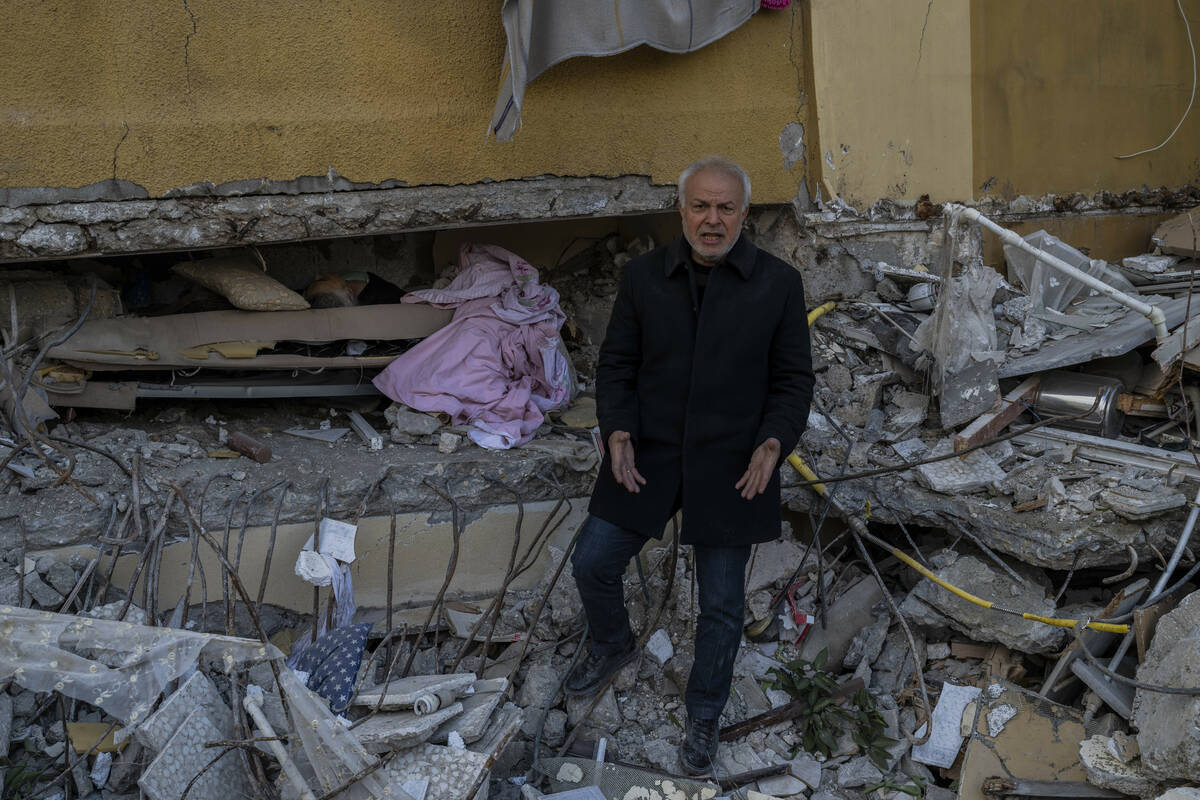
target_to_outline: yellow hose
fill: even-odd
[[[1080,620],[1046,617],[1025,612],[1017,612],[976,596],[945,581],[903,552],[868,531],[863,521],[841,510],[859,535],[884,549],[924,577],[965,600],[981,607],[1019,616],[1025,619],[1058,627],[1074,628]],[[786,459],[806,481],[812,482],[812,488],[822,496],[827,496],[827,489],[816,474],[794,451]],[[1120,634],[1128,633],[1129,625],[1097,622],[1089,622],[1088,627],[1095,630]],[[830,302],[816,308],[808,315],[809,323],[832,308],[835,304]]]
[[[807,322],[810,327],[820,316],[832,310],[836,307],[836,301],[828,301],[809,312],[807,316]]]

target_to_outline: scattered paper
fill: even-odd
[[[932,733],[928,741],[912,748],[912,757],[914,761],[943,768],[949,768],[955,760],[963,741],[961,722],[964,710],[980,693],[980,688],[959,686],[948,682],[943,684],[942,691],[932,715]],[[923,736],[928,726],[923,724],[916,732],[917,736]]]
[[[357,529],[355,525],[323,517],[319,525],[320,552],[333,557],[344,563],[352,563],[356,558],[354,546]],[[310,536],[302,549],[306,551],[314,550],[315,536]]]

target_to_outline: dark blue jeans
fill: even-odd
[[[695,656],[685,695],[687,711],[691,719],[717,719],[729,698],[734,663],[741,640],[744,615],[744,591],[745,569],[751,550],[749,546],[715,547],[696,546],[694,553],[699,592],[700,612],[696,629]],[[589,623],[594,652],[605,656],[627,649],[634,641],[623,596],[623,576],[631,558],[638,554],[647,541],[646,536],[589,515],[577,540],[572,559],[573,572]]]

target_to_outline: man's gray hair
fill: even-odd
[[[735,178],[740,181],[743,192],[742,211],[746,210],[749,205],[751,194],[751,183],[749,175],[742,167],[732,160],[726,157],[718,155],[709,155],[694,162],[685,168],[680,175],[677,187],[680,205],[684,205],[684,194],[687,181],[698,172],[710,170],[721,172]]]

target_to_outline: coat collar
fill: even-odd
[[[742,232],[722,263],[732,265],[743,279],[749,279],[753,271],[754,265],[757,259],[758,249]],[[684,238],[680,237],[669,245],[666,254],[665,274],[669,278],[679,267],[686,267],[691,255],[690,247]]]

